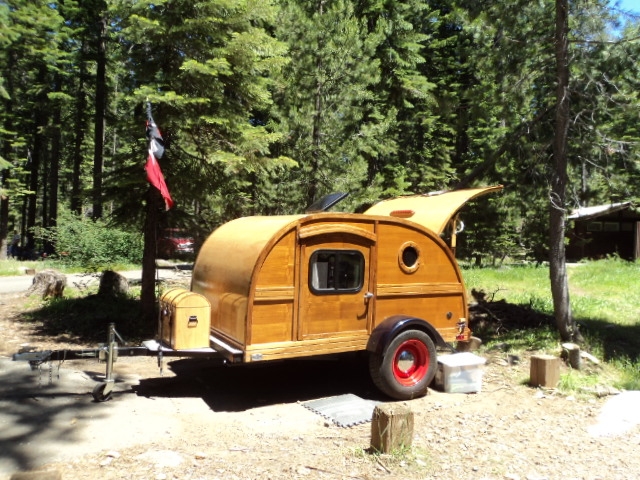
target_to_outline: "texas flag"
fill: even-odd
[[[170,209],[174,203],[170,195],[158,162],[164,153],[164,144],[163,139],[159,130],[153,119],[151,112],[151,104],[147,101],[147,116],[146,133],[148,141],[148,158],[145,167],[147,175],[148,181],[159,190],[165,202],[166,210]]]

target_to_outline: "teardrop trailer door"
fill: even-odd
[[[365,342],[371,329],[374,306],[374,297],[369,286],[372,281],[372,252],[375,242],[375,235],[371,223],[364,223],[359,226],[350,226],[345,223],[318,223],[302,227],[299,232],[299,241],[301,253],[300,269],[299,340],[347,335]]]

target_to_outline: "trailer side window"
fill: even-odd
[[[420,250],[417,244],[411,241],[408,241],[401,246],[398,256],[398,262],[402,271],[409,274],[414,273],[420,267]]]
[[[309,271],[309,282],[311,291],[318,293],[357,292],[362,288],[364,275],[364,257],[361,252],[357,251],[343,250],[320,250],[313,253],[310,260]]]

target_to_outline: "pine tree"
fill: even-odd
[[[384,120],[370,111],[375,99],[370,88],[380,80],[379,61],[373,56],[378,40],[378,33],[369,33],[364,22],[356,17],[352,2],[348,0],[315,1],[281,1],[282,9],[277,31],[277,36],[288,44],[290,61],[284,69],[277,96],[277,120],[281,122],[286,141],[283,151],[298,162],[299,167],[290,173],[295,177],[291,187],[299,190],[307,206],[321,196],[332,191],[358,192],[365,179],[367,169],[366,158],[377,155],[377,151],[383,143],[377,136]],[[354,205],[364,200],[367,192],[355,194],[351,200]]]
[[[259,166],[273,162],[286,163],[287,159],[275,159],[270,151],[270,146],[279,140],[279,135],[255,119],[257,115],[271,104],[270,89],[272,73],[284,63],[284,47],[266,32],[275,19],[276,9],[270,1],[244,0],[231,3],[222,0],[186,1],[177,2],[117,2],[113,17],[121,20],[118,29],[124,68],[120,82],[130,93],[119,105],[131,113],[131,118],[141,125],[144,120],[140,106],[148,99],[154,107],[154,119],[160,127],[164,137],[166,150],[161,167],[172,195],[181,209],[191,205],[200,209],[220,199],[226,204],[233,205],[239,198],[222,198],[217,195],[222,182],[236,172],[255,170]],[[153,318],[154,284],[155,221],[150,221],[158,212],[155,191],[151,190],[146,196],[147,200],[142,302],[146,318]],[[138,141],[139,150],[133,150],[123,168],[138,163],[129,172],[140,172],[146,148]],[[131,196],[131,192],[140,192],[141,184],[132,191],[130,181],[121,175],[118,183],[130,192],[121,204],[125,208],[145,195]],[[128,136],[143,133],[133,120]],[[120,140],[134,146],[135,142],[125,139],[126,131],[120,131]]]
[[[0,64],[5,86],[1,117],[2,158],[11,164],[11,168],[5,168],[2,177],[2,187],[5,193],[0,201],[0,233],[6,234],[13,213],[14,228],[26,237],[26,248],[30,253],[35,250],[34,229],[38,216],[43,217],[43,223],[47,221],[47,214],[42,207],[41,199],[50,200],[43,174],[48,169],[51,119],[49,114],[50,98],[56,96],[53,86],[66,58],[66,54],[60,47],[66,36],[63,22],[55,2],[14,1],[9,5],[2,3],[2,16],[5,28],[2,35],[4,47],[0,56]],[[22,205],[16,203],[20,200]]]

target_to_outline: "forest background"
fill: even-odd
[[[5,242],[16,230],[26,251],[55,253],[60,233],[110,235],[111,254],[141,261],[144,226],[184,227],[201,240],[223,222],[244,215],[299,213],[324,194],[340,191],[351,193],[339,208],[356,212],[385,197],[483,185],[504,184],[503,193],[485,198],[463,218],[472,234],[460,237],[458,257],[483,261],[509,256],[544,261],[549,258],[553,212],[564,214],[577,207],[639,198],[639,88],[640,29],[637,15],[601,0],[480,1],[366,0],[115,0],[0,1],[0,238]],[[145,102],[150,101],[167,150],[159,162],[176,206],[166,212],[157,191],[149,186],[144,171],[147,154]],[[558,11],[566,12],[565,60],[567,85],[558,96]],[[559,111],[565,117],[563,155],[566,160],[566,195],[556,196]]]

